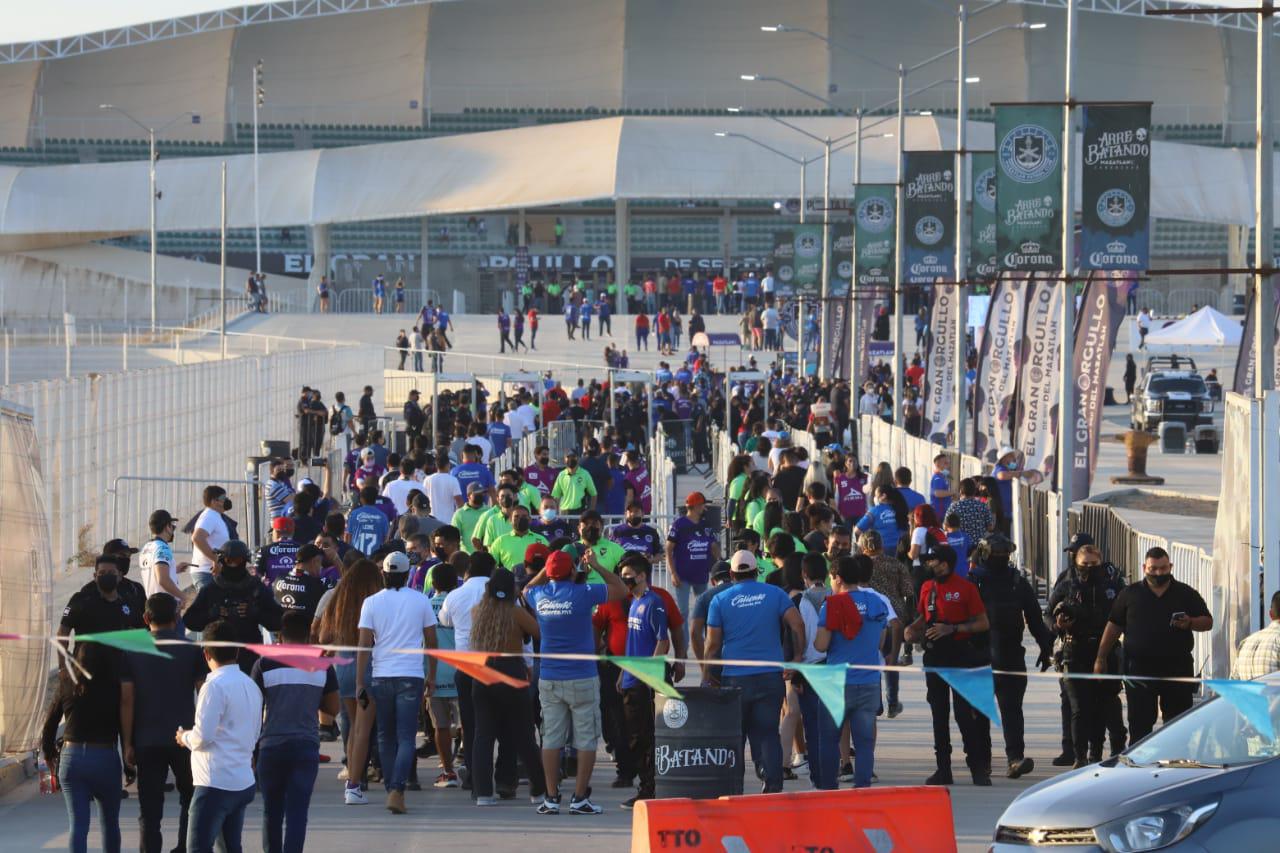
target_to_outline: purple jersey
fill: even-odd
[[[642,467],[635,469],[629,469],[625,476],[625,482],[633,491],[637,500],[641,503],[643,511],[647,516],[652,510],[652,493],[648,470]]]
[[[260,578],[266,586],[271,587],[276,580],[292,572],[301,543],[291,539],[286,539],[270,543],[259,548],[256,559],[256,569]]]
[[[544,469],[534,464],[525,468],[523,473],[525,481],[536,488],[542,496],[550,495],[556,479],[560,472],[559,468],[549,467]]]

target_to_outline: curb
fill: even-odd
[[[15,789],[29,778],[24,761],[16,758],[0,758],[0,796],[6,795]]]

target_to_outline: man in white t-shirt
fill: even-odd
[[[139,556],[139,563],[142,573],[142,584],[148,598],[158,592],[166,592],[179,602],[183,601],[183,593],[177,581],[177,573],[190,564],[176,562],[172,552],[171,544],[176,530],[176,521],[167,510],[155,510],[149,518],[149,527],[153,538],[142,547]]]
[[[211,485],[204,488],[202,497],[205,508],[197,518],[192,535],[194,562],[191,568],[191,578],[197,590],[213,582],[212,568],[216,558],[216,553],[230,538],[230,531],[222,515],[233,507],[224,487]]]
[[[764,277],[761,282],[761,292],[767,295],[771,295],[775,293],[776,289],[776,282],[771,269],[768,269]]]
[[[429,599],[422,593],[409,587],[410,564],[405,553],[395,552],[385,558],[382,572],[384,589],[364,600],[358,622],[359,634],[356,667],[357,700],[362,713],[366,713],[371,698],[376,704],[379,748],[387,796],[386,808],[394,814],[405,814],[404,791],[416,759],[415,751],[418,713],[422,705],[423,695],[433,693],[437,659],[427,658],[428,673],[424,684],[422,656],[395,651],[399,649],[437,648],[436,617]],[[346,785],[345,802],[354,804],[364,802],[358,772]],[[372,679],[369,685],[364,684],[372,653]]]
[[[463,498],[461,487],[457,479],[450,472],[453,466],[447,454],[440,454],[436,461],[437,471],[427,477],[423,484],[430,502],[430,510],[433,517],[446,524],[450,523],[456,510],[462,506]]]
[[[407,515],[409,506],[408,502],[410,492],[415,490],[422,491],[423,487],[415,477],[416,465],[410,457],[406,456],[402,460],[399,467],[400,477],[386,484],[382,491],[382,495],[390,499],[394,505],[399,516]]]

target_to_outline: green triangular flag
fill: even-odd
[[[673,686],[667,683],[665,679],[665,672],[666,662],[664,658],[656,657],[622,656],[618,657],[606,655],[606,659],[613,663],[662,695],[673,698],[682,699],[682,694]]]
[[[847,668],[843,666],[822,664],[788,664],[787,666],[803,675],[809,689],[813,689],[828,711],[836,727],[842,726],[845,714],[845,691]]]
[[[148,630],[140,628],[97,633],[76,634],[74,639],[78,642],[96,642],[129,652],[148,654],[168,658],[172,656],[159,650],[152,635]]]

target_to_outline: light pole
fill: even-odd
[[[967,401],[966,388],[967,366],[967,293],[969,218],[966,214],[966,194],[968,190],[967,115],[967,48],[966,35],[968,14],[963,3],[957,7],[957,80],[956,155],[955,181],[956,197],[955,279],[956,283],[954,309],[956,320],[953,362],[953,388],[955,396],[955,446],[960,453],[964,452],[967,427]]]
[[[260,274],[262,270],[259,189],[259,125],[258,114],[265,101],[264,72],[264,61],[258,58],[254,68],[253,85],[253,108],[252,112],[253,130],[253,178],[255,249],[255,272]]]
[[[149,146],[149,163],[148,174],[149,196],[149,266],[150,288],[150,329],[153,334],[157,327],[157,209],[156,166],[157,157],[156,146],[156,135],[185,117],[195,117],[195,112],[183,112],[157,129],[142,122],[127,111],[111,104],[101,104],[98,109],[118,113],[147,133]]]
[[[1062,173],[1062,296],[1059,319],[1059,356],[1061,376],[1057,427],[1058,435],[1057,463],[1059,503],[1059,513],[1056,523],[1058,541],[1054,545],[1055,556],[1062,560],[1062,549],[1068,540],[1070,507],[1072,502],[1072,469],[1075,453],[1075,424],[1073,420],[1073,406],[1066,403],[1074,398],[1074,331],[1076,308],[1073,277],[1075,273],[1074,254],[1074,199],[1075,195],[1073,162],[1076,143],[1074,127],[1074,85],[1077,63],[1078,35],[1078,12],[1076,0],[1068,0],[1066,18],[1066,47],[1064,107],[1061,151]],[[1272,151],[1267,148],[1268,160]]]

